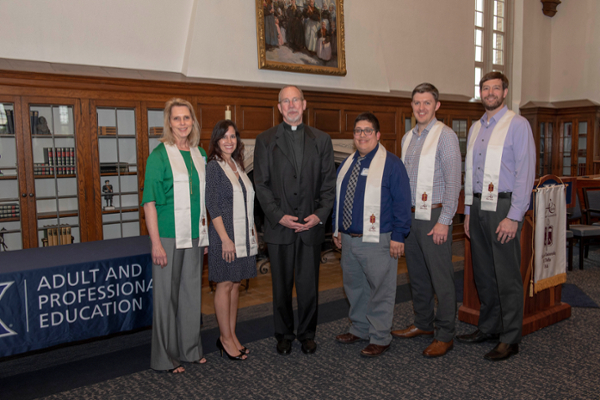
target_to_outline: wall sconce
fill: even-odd
[[[226,105],[227,108],[225,112],[225,119],[227,120],[231,120],[232,118],[232,113],[230,107],[232,106]]]
[[[551,17],[553,17],[557,12],[557,6],[562,2],[559,0],[539,0],[542,2],[543,6],[542,10],[544,15]]]

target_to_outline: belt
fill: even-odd
[[[434,209],[439,208],[443,206],[442,203],[431,204],[431,209]],[[416,212],[415,211],[415,207],[412,207],[411,210],[412,213]]]
[[[349,233],[350,236],[354,238],[358,238],[363,236],[363,234],[359,234]]]
[[[499,198],[506,198],[510,199],[512,195],[512,192],[502,192],[498,193],[498,195]],[[482,194],[480,193],[475,193],[472,195],[476,198],[481,198]]]

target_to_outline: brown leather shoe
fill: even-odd
[[[376,357],[380,355],[386,351],[390,348],[390,344],[386,345],[381,345],[373,344],[371,343],[360,352],[361,355],[367,357]]]
[[[494,349],[488,353],[484,355],[484,359],[485,358],[492,361],[499,361],[507,359],[514,354],[518,354],[519,350],[518,344],[509,344],[500,342],[496,345]]]
[[[445,355],[449,351],[453,349],[453,339],[449,342],[444,342],[434,339],[432,343],[423,351],[423,355],[427,357],[439,357]]]
[[[345,344],[349,344],[357,342],[363,340],[363,339],[350,333],[347,333],[343,334],[337,335],[335,339],[339,342]]]
[[[391,331],[391,335],[398,338],[411,338],[422,335],[428,336],[432,336],[434,332],[432,331],[425,331],[418,328],[413,324],[406,328],[407,329]]]

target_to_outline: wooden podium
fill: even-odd
[[[532,234],[534,226],[532,216],[533,212],[531,210],[526,213],[521,234],[521,274],[523,282],[524,309],[523,328],[522,332],[523,336],[568,318],[571,316],[571,305],[561,302],[561,285],[546,289],[535,294],[530,298],[529,289],[532,270],[527,268],[532,258]],[[459,320],[470,324],[477,325],[479,316],[480,303],[473,275],[470,240],[465,238],[464,284],[463,299],[463,305],[459,308],[458,315]],[[574,190],[571,190],[571,202],[568,197],[566,202],[573,205],[574,197]],[[568,183],[575,184],[576,180],[562,179]]]

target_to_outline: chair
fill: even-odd
[[[579,269],[583,271],[584,259],[588,257],[589,247],[590,242],[594,240],[600,239],[600,225],[588,225],[591,221],[591,217],[593,217],[593,213],[600,213],[600,203],[588,213],[588,201],[591,200],[592,207],[595,205],[594,201],[600,201],[600,187],[595,187],[593,188],[585,188],[583,189],[585,204],[586,207],[583,214],[581,208],[577,194],[576,197],[576,204],[572,211],[569,221],[579,219],[584,215],[588,218],[584,219],[587,224],[568,225],[567,229],[571,231],[574,239],[579,241]],[[569,266],[569,270],[572,270],[572,250],[573,242],[569,240],[569,257],[571,257]],[[589,196],[588,192],[596,192],[593,196]]]
[[[594,221],[600,218],[600,187],[589,187],[587,188],[583,188],[585,210],[586,216],[586,224],[592,225]]]
[[[573,264],[573,249],[575,241],[574,235],[572,230],[570,230],[571,223],[576,221],[579,224],[574,224],[573,226],[579,225],[583,218],[577,193],[576,191],[575,206],[567,209],[567,229],[566,231],[568,247],[568,270],[571,271]]]

